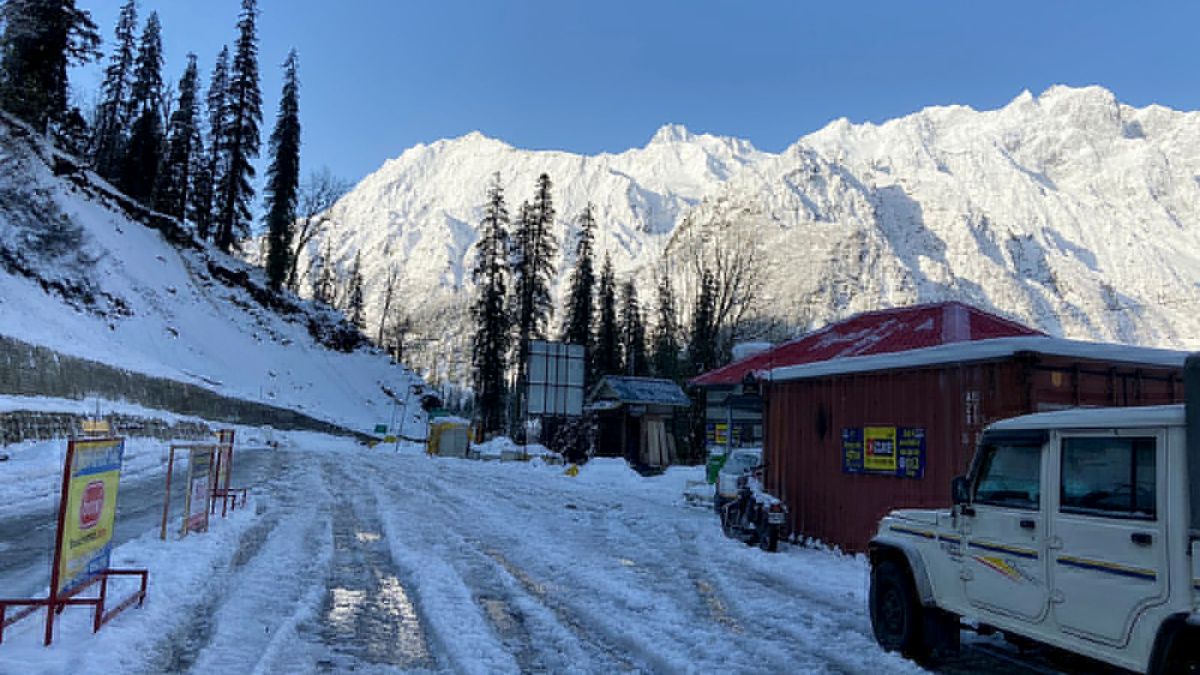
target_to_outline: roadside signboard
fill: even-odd
[[[51,591],[56,595],[67,595],[90,582],[109,567],[119,482],[124,450],[124,440],[111,439],[73,440],[68,445],[66,489],[62,497],[56,555],[55,586]]]
[[[183,534],[190,532],[201,532],[207,530],[212,481],[213,448],[209,447],[196,447],[190,449],[186,492],[185,499]]]
[[[563,416],[578,416],[582,414],[584,393],[585,351],[583,346],[557,342],[533,341],[529,345],[528,370],[528,413],[534,415]]]
[[[843,473],[887,475],[915,479],[923,478],[926,461],[926,448],[925,429],[921,427],[868,426],[842,429]]]

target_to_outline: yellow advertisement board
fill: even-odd
[[[887,427],[864,427],[863,431],[864,449],[864,468],[868,471],[874,471],[894,473],[897,469],[896,432],[896,427],[889,426]]]
[[[110,554],[124,444],[122,439],[72,440],[69,454],[69,471],[59,532],[58,569],[56,594],[67,594],[89,581],[108,567]]]

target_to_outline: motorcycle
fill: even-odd
[[[746,471],[737,479],[738,495],[734,500],[724,505],[721,514],[722,528],[726,536],[742,540],[748,545],[758,545],[763,551],[777,552],[779,539],[787,536],[788,511],[785,503],[762,490],[761,477],[766,465],[762,464]]]

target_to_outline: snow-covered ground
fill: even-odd
[[[864,607],[868,571],[864,559],[788,545],[775,556],[724,538],[710,509],[683,499],[688,482],[702,479],[701,468],[673,468],[657,478],[642,478],[616,460],[596,460],[572,478],[560,467],[539,462],[481,462],[424,456],[414,446],[398,453],[313,434],[287,434],[280,449],[247,452],[258,459],[251,474],[237,477],[253,486],[253,507],[182,541],[160,542],[155,528],[124,533],[114,563],[151,568],[149,601],[92,635],[87,609],[68,608],[60,620],[55,646],[40,647],[41,621],[29,619],[10,628],[0,649],[0,672],[393,672],[397,670],[479,673],[512,672],[907,672],[917,668],[875,646]],[[0,570],[0,587],[10,588],[10,570]]]

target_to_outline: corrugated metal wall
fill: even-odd
[[[997,361],[857,374],[768,384],[765,449],[768,490],[788,502],[796,532],[851,551],[864,551],[881,517],[892,509],[948,506],[951,479],[966,472],[981,430],[991,422],[1024,413],[1072,406],[1147,405],[1182,401],[1181,371],[1127,366],[1029,355]],[[875,426],[923,427],[926,431],[926,465],[923,479],[843,473],[841,429]]]

